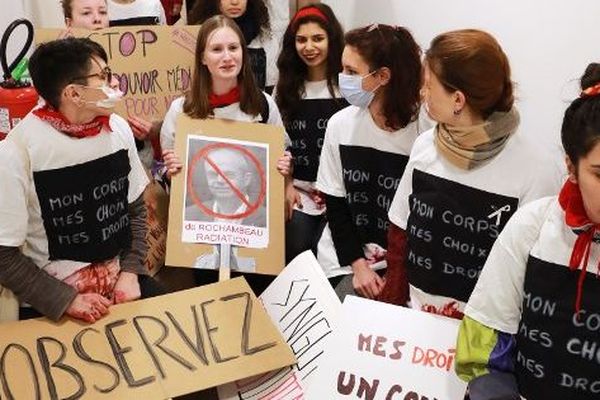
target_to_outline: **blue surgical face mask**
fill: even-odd
[[[371,91],[364,90],[362,87],[362,83],[363,79],[375,73],[377,71],[375,71],[363,76],[355,75],[351,75],[343,73],[339,73],[339,89],[343,97],[352,105],[362,108],[367,108],[375,96],[375,91],[380,87],[378,86]]]

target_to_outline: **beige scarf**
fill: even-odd
[[[497,112],[492,114],[484,123],[466,127],[457,127],[446,124],[438,123],[435,132],[435,144],[437,149],[446,159],[459,168],[468,170],[476,168],[487,163],[500,153],[510,138],[515,132],[521,120],[518,111],[514,107],[508,112]]]

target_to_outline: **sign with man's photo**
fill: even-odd
[[[276,168],[278,158],[284,154],[284,129],[272,125],[222,120],[194,120],[182,114],[178,117],[176,130],[175,151],[185,163],[183,173],[175,176],[172,181],[166,265],[211,269],[218,269],[219,245],[232,245],[232,269],[247,272],[275,275],[284,267],[284,180]]]
[[[268,144],[226,139],[215,139],[205,136],[189,135],[187,143],[188,152],[185,185],[184,223],[181,241],[195,243],[226,244],[255,248],[265,248],[269,243],[267,205],[268,171]]]

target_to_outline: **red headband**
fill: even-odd
[[[329,22],[327,17],[326,16],[322,11],[317,8],[313,6],[314,7],[307,7],[302,9],[297,12],[292,21],[292,23],[296,23],[300,18],[303,18],[309,16],[314,16],[319,18],[325,21],[325,22]]]
[[[591,97],[596,96],[600,94],[600,83],[598,83],[594,85],[590,87],[589,87],[582,91],[580,97]]]

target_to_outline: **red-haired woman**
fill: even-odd
[[[389,212],[390,221],[387,281],[382,300],[403,304],[409,301],[413,308],[460,318],[492,245],[513,213],[525,203],[556,192],[561,178],[558,166],[546,159],[519,127],[519,114],[514,105],[513,87],[508,59],[496,39],[486,32],[475,30],[461,30],[444,33],[434,38],[425,57],[425,73],[424,94],[426,108],[431,118],[437,122],[435,128],[420,136],[415,143],[405,174],[399,186]]]

